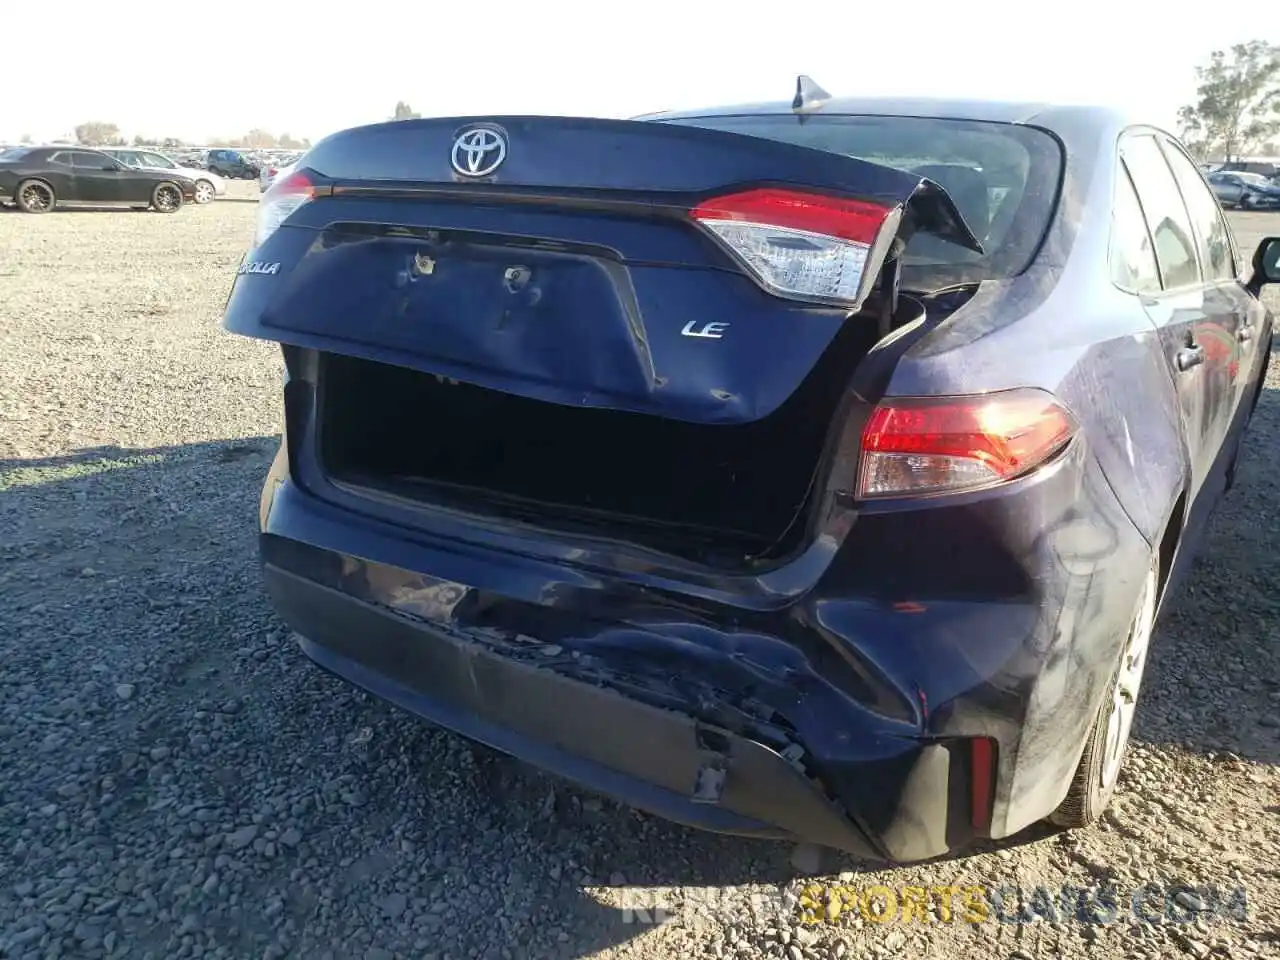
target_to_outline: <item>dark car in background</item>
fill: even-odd
[[[239,267],[224,315],[227,330],[283,344],[285,432],[260,502],[260,549],[269,596],[318,665],[427,719],[642,808],[714,831],[808,840],[892,862],[934,858],[983,838],[1003,839],[1044,818],[1066,828],[1096,821],[1116,787],[1158,611],[1193,559],[1214,505],[1229,486],[1270,353],[1272,320],[1257,293],[1280,273],[1274,239],[1243,270],[1223,213],[1197,167],[1173,136],[1103,109],[996,103],[831,98],[802,80],[794,102],[661,114],[634,121],[542,117],[428,118],[347,130],[323,141],[263,195],[255,243]]]
[[[220,148],[209,150],[205,157],[205,164],[208,170],[223,177],[230,179],[257,179],[259,172],[259,167],[237,150]]]
[[[1208,183],[1223,206],[1245,209],[1280,209],[1280,185],[1259,173],[1216,171],[1208,175]]]
[[[11,200],[22,212],[45,213],[65,204],[92,204],[141,206],[167,213],[175,212],[196,196],[196,182],[171,171],[133,169],[100,151],[82,147],[63,146],[25,147],[7,151],[0,159],[0,199]]]

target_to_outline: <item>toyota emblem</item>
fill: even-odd
[[[451,155],[452,168],[459,174],[468,177],[483,177],[493,174],[505,160],[507,151],[506,138],[499,130],[487,126],[466,128],[454,140]]]

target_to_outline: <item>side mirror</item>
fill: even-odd
[[[1247,286],[1250,291],[1257,295],[1265,284],[1280,283],[1280,237],[1272,236],[1264,239],[1259,243],[1253,258],[1253,274]]]

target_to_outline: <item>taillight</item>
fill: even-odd
[[[1022,476],[1048,461],[1069,442],[1079,428],[1073,416],[1047,392],[1026,388],[969,397],[896,399],[883,401],[873,412],[862,433],[858,494],[861,498],[930,494],[982,488]]]
[[[315,197],[315,187],[311,178],[303,170],[295,172],[272,183],[260,199],[255,246],[259,246],[278,229],[290,214]]]
[[[865,270],[869,257],[890,226],[895,227],[901,209],[873,203],[779,188],[760,188],[707,200],[691,211],[692,218],[719,239],[769,291],[782,296],[854,307],[862,302],[875,278],[878,263]]]

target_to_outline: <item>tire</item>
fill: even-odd
[[[1119,660],[1112,672],[1105,698],[1094,720],[1080,762],[1065,799],[1048,818],[1053,825],[1069,829],[1091,825],[1101,816],[1114,793],[1126,751],[1154,626],[1161,585],[1159,554],[1154,557],[1144,579],[1136,611],[1128,629]]]
[[[216,196],[216,191],[212,182],[207,180],[201,179],[196,182],[195,199],[195,203],[200,204],[206,204],[213,201]]]
[[[33,214],[50,212],[56,205],[56,195],[51,185],[43,180],[29,179],[19,183],[14,193],[15,204],[21,211]]]
[[[181,189],[175,184],[171,182],[162,182],[154,188],[152,198],[152,209],[162,213],[174,213],[183,206],[183,197]]]
[[[1253,209],[1253,200],[1251,195],[1247,194],[1242,194],[1238,205],[1240,210],[1244,211]]]

